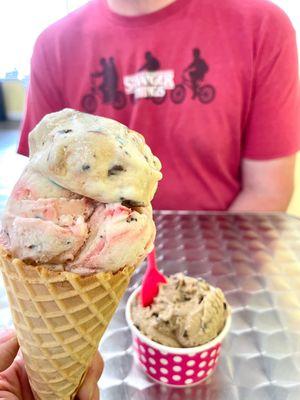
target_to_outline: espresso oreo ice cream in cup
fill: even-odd
[[[129,298],[126,309],[126,318],[132,333],[134,352],[139,363],[149,377],[160,383],[177,387],[184,387],[198,384],[210,377],[217,367],[220,355],[222,342],[229,330],[231,322],[230,308],[221,289],[209,285],[206,281],[181,274],[177,274],[169,277],[166,284],[160,284],[159,292],[150,306],[143,307],[140,298],[140,288],[136,289]]]

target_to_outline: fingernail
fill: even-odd
[[[4,343],[11,339],[13,339],[16,335],[15,336],[15,331],[13,330],[4,330],[0,332],[0,343]]]

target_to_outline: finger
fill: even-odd
[[[97,396],[97,383],[100,378],[101,375],[103,370],[103,360],[99,353],[97,352],[93,359],[90,367],[79,391],[77,395],[78,399],[81,400],[94,400],[94,394],[95,392]],[[98,398],[96,396],[95,399]]]
[[[0,332],[0,344],[7,342],[8,340],[13,338],[17,335],[15,335],[15,331],[11,329],[7,329],[9,330],[4,330]]]
[[[93,395],[92,400],[100,400],[99,389],[97,385]]]
[[[24,360],[19,358],[19,360],[17,356],[11,366],[6,369],[5,371],[0,373],[0,400],[34,400],[34,399],[29,383],[27,374],[24,365]]]
[[[4,391],[0,390],[0,399],[3,400],[18,400],[18,397],[14,395],[14,394],[7,391]]]
[[[20,384],[21,387],[23,392],[26,393],[26,399],[24,400],[34,400],[34,398],[29,382],[28,376],[25,367],[25,363],[23,357],[24,356],[17,355],[17,359],[16,364],[19,372],[18,373]],[[1,396],[0,399],[1,400]]]
[[[0,341],[0,355],[1,353],[0,362],[0,372],[1,372],[7,369],[12,363],[17,354],[19,348],[19,344],[15,335],[9,338],[5,341]]]

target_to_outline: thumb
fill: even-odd
[[[8,368],[12,363],[16,356],[19,348],[19,345],[14,331],[5,331],[0,333],[0,372],[2,372]]]

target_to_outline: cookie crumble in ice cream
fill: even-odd
[[[179,273],[169,277],[167,284],[160,284],[159,293],[155,298],[153,304],[147,307],[143,307],[138,296],[134,301],[131,312],[134,325],[145,335],[152,340],[164,345],[171,347],[195,347],[206,343],[214,339],[222,330],[225,324],[228,314],[228,305],[224,295],[221,289],[211,286],[204,280],[191,277]]]

